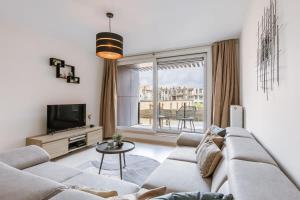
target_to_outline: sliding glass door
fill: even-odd
[[[194,55],[171,57],[163,58],[157,60],[158,99],[158,114],[157,118],[158,122],[158,129],[162,131],[181,132],[181,131],[196,132],[202,132],[204,128],[205,100],[204,102],[205,80],[205,55]]]
[[[118,87],[117,92],[118,96],[117,115],[117,126],[124,127],[132,129],[141,129],[162,132],[178,133],[182,131],[195,132],[203,132],[205,124],[206,103],[205,99],[206,77],[206,54],[193,54],[189,55],[166,57],[153,59],[153,62],[143,62],[127,65],[118,66]]]

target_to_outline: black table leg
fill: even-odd
[[[122,153],[119,153],[119,157],[120,171],[120,177],[122,181],[122,161],[121,157]]]
[[[123,168],[127,167],[126,166],[126,161],[125,157],[125,153],[124,151],[123,156],[124,165]]]
[[[180,118],[178,121],[178,130],[180,127]]]
[[[194,131],[195,133],[195,129],[194,120],[192,120],[192,123]]]
[[[100,174],[103,162],[104,156],[105,154],[103,152],[100,165],[99,170],[99,174]]]
[[[185,128],[185,122],[186,124],[185,120],[182,120],[181,123],[180,131],[182,131],[183,128]]]

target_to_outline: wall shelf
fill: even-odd
[[[49,61],[50,66],[56,67],[56,78],[66,79],[68,84],[69,83],[80,84],[80,78],[75,76],[75,68],[74,66],[65,64],[65,61],[60,59],[54,58],[50,58]]]

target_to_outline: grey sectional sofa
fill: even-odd
[[[195,151],[197,146],[202,138],[202,135],[190,133],[183,133],[179,136],[176,149],[152,174],[141,187],[148,188],[154,188],[160,186],[167,186],[168,192],[195,191],[228,193],[232,193],[236,200],[300,200],[300,193],[296,186],[290,181],[280,169],[275,161],[247,130],[240,128],[231,127],[226,129],[227,133],[225,143],[222,151],[223,157],[211,178],[202,178],[197,164]]]
[[[28,146],[26,147],[20,148],[0,154],[0,199],[3,200],[79,200],[98,200],[102,198],[80,191],[68,189],[68,186],[74,185],[95,188],[102,190],[116,190],[120,195],[134,193],[138,191],[140,187],[132,183],[111,178],[100,175],[95,175],[83,172],[76,169],[63,166],[49,161],[49,157],[48,153],[39,147],[35,146]]]
[[[211,178],[203,178],[201,177],[199,168],[196,163],[196,157],[195,150],[202,138],[202,134],[182,133],[179,137],[177,141],[178,146],[169,156],[150,176],[145,182],[142,187],[150,189],[161,186],[167,186],[167,192],[199,191],[204,192],[209,192],[232,193],[236,200],[300,200],[300,193],[296,186],[286,177],[272,158],[250,133],[244,129],[231,127],[227,129],[226,141],[222,150],[223,157]],[[85,186],[102,190],[117,190],[120,195],[125,194],[134,193],[141,189],[137,185],[127,182],[110,178],[104,176],[85,173],[76,169],[65,167],[49,161],[49,155],[42,149],[36,146],[29,146],[0,154],[0,200],[98,200],[102,198],[83,192],[66,188],[69,185],[74,185]]]

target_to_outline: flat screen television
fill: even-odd
[[[63,130],[72,128],[81,127],[86,125],[86,104],[67,104],[65,105],[47,105],[47,133],[52,133]]]

